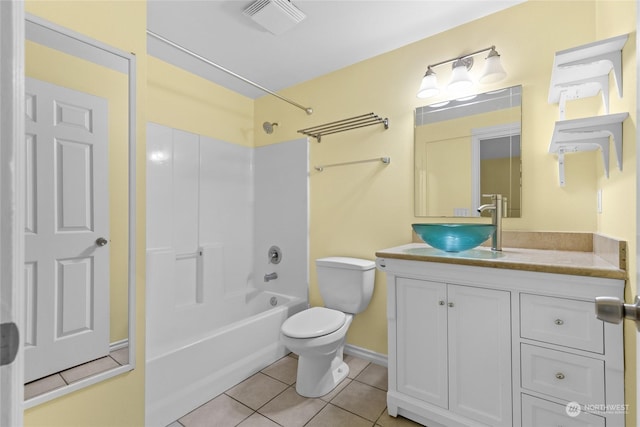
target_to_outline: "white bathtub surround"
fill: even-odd
[[[278,341],[280,324],[291,314],[307,307],[308,142],[300,140],[257,149],[224,142],[155,124],[148,124],[147,209],[147,242],[146,421],[148,425],[165,425],[287,353]],[[283,261],[276,266],[267,263],[267,250],[272,245],[277,245],[283,250]],[[277,266],[278,279],[264,284],[262,277],[274,271]],[[259,248],[265,247],[258,262]]]
[[[308,202],[308,142],[304,139],[286,142],[257,148],[254,153],[255,195],[255,209],[254,224],[255,240],[253,256],[254,260],[255,286],[261,289],[283,293],[308,299]],[[276,265],[269,263],[268,251],[273,244],[282,249],[282,260]],[[264,274],[275,272],[279,275],[276,280],[265,283],[263,279]]]

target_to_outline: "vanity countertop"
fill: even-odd
[[[442,251],[423,243],[413,243],[377,251],[376,256],[382,258],[400,259],[476,266],[573,275],[619,279],[628,279],[627,271],[591,251],[578,251],[522,248],[505,248],[500,252],[495,252],[486,247],[478,247],[464,252],[452,253]]]

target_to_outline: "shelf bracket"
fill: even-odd
[[[628,117],[628,113],[619,113],[609,115],[578,119],[560,121],[556,122],[549,152],[558,154],[560,185],[564,186],[565,181],[564,174],[564,155],[573,152],[600,150],[602,154],[604,171],[607,178],[609,177],[610,149],[610,138],[613,143],[615,151],[618,170],[622,170],[622,129],[623,121]]]
[[[605,173],[607,178],[609,177],[609,140],[612,136],[615,151],[618,170],[622,171],[622,128],[621,123],[617,124],[613,124],[588,127],[581,128],[580,130],[560,131],[560,134],[570,134],[573,136],[579,136],[583,144],[596,145],[602,149]]]
[[[589,81],[578,81],[574,82],[570,85],[564,86],[559,86],[559,99],[558,103],[559,107],[559,120],[564,120],[566,116],[566,101],[571,100],[575,100],[590,96],[590,93],[595,93],[600,92],[603,104],[604,114],[609,114],[609,93],[608,75],[603,75],[587,80]]]
[[[609,52],[577,60],[557,64],[559,68],[566,68],[576,66],[587,66],[600,61],[606,61],[610,63],[613,72],[618,94],[621,99],[622,95],[622,64],[621,57],[622,53],[620,49],[615,51]],[[607,77],[607,82],[602,87],[608,86],[608,74]]]
[[[557,155],[558,159],[558,163],[559,183],[560,187],[564,187],[566,183],[565,176],[565,154],[563,150],[560,150]]]

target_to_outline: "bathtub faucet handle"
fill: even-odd
[[[268,253],[269,262],[273,264],[277,264],[281,262],[282,258],[282,253],[281,249],[277,246],[274,245],[269,248]]]
[[[264,282],[269,282],[270,280],[274,280],[278,278],[278,276],[276,272],[272,272],[274,273],[265,274],[264,278]]]

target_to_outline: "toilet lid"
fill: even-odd
[[[284,335],[294,338],[311,338],[326,335],[335,331],[344,325],[346,317],[345,313],[335,310],[322,307],[313,307],[296,314],[292,316],[284,322],[281,329]]]

